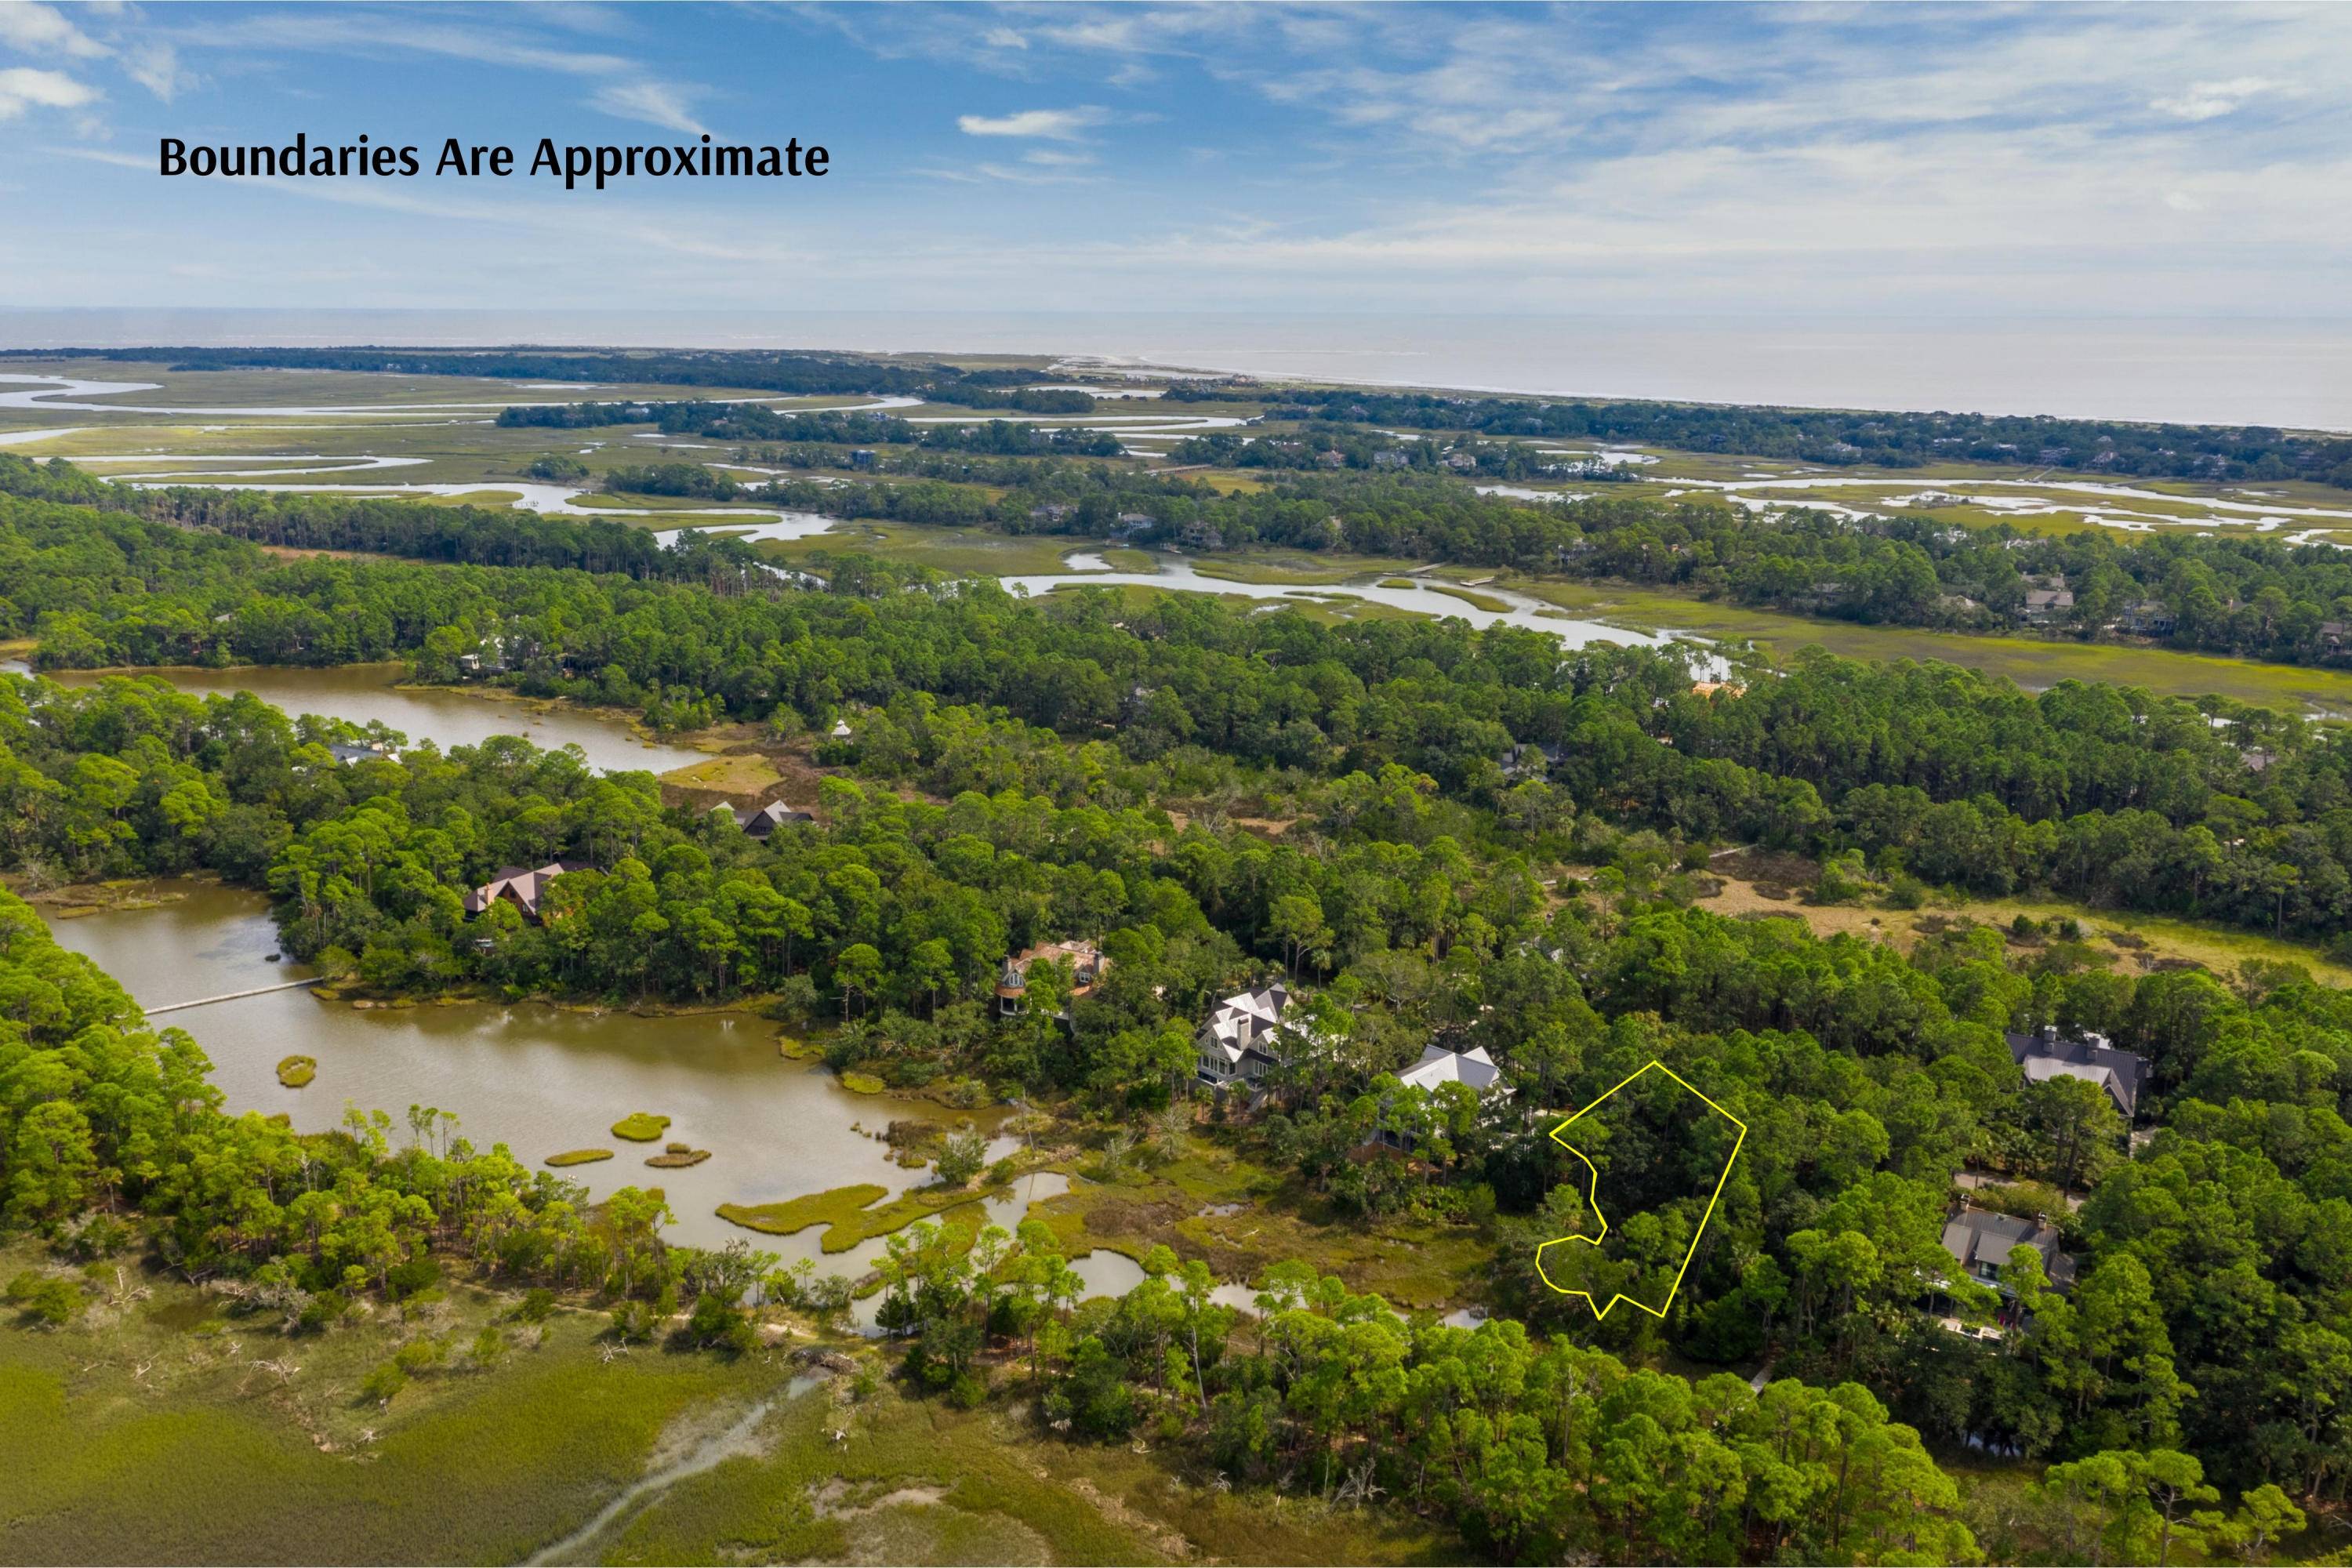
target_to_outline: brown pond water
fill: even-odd
[[[703,759],[703,754],[681,746],[641,741],[618,716],[557,703],[543,713],[521,703],[454,690],[399,689],[393,684],[406,674],[402,664],[376,664],[322,668],[294,667],[155,667],[129,671],[58,670],[45,673],[61,685],[90,686],[109,674],[154,675],[195,696],[250,692],[290,715],[319,714],[362,724],[379,721],[416,743],[428,739],[443,749],[478,743],[496,734],[521,735],[547,750],[577,743],[592,766],[604,771],[648,770],[657,773]],[[27,666],[13,659],[0,668],[24,674]]]
[[[820,1227],[786,1238],[747,1232],[715,1216],[719,1203],[766,1203],[862,1182],[898,1190],[928,1178],[891,1163],[886,1145],[851,1127],[880,1128],[895,1118],[958,1119],[936,1104],[850,1094],[821,1066],[781,1058],[773,1025],[749,1015],[683,1017],[578,1013],[539,1005],[456,1005],[359,1010],[294,989],[172,1012],[155,1022],[186,1029],[205,1050],[230,1111],[287,1112],[303,1131],[333,1128],[351,1104],[392,1114],[397,1140],[406,1140],[405,1110],[419,1103],[457,1114],[462,1134],[484,1149],[501,1142],[527,1166],[563,1150],[613,1148],[615,1158],[565,1171],[599,1198],[624,1185],[663,1186],[677,1217],[670,1238],[709,1247],[744,1237],[764,1250],[818,1258],[823,1272],[861,1273],[882,1242],[826,1259],[819,1251]],[[147,1006],[163,1006],[299,978],[301,967],[268,962],[278,941],[263,896],[215,884],[163,884],[184,896],[159,907],[50,921],[59,943],[89,956]],[[666,1136],[712,1152],[712,1159],[688,1169],[653,1170],[642,1162],[661,1148],[612,1138],[611,1124],[638,1110],[673,1118]],[[318,1059],[316,1080],[299,1090],[277,1083],[276,1063],[297,1052]],[[991,1210],[1009,1226],[1045,1186]],[[1056,1192],[1061,1177],[1036,1177]]]

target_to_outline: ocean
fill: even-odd
[[[0,348],[394,343],[441,347],[523,343],[618,346],[824,348],[880,352],[1070,355],[1112,363],[1425,387],[1582,396],[1899,410],[1942,410],[2352,430],[2352,319],[1955,320],[1592,318],[1402,313],[1286,315],[747,311],[160,310],[0,310]]]

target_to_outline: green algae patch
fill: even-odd
[[[649,1142],[660,1139],[670,1124],[671,1118],[640,1111],[633,1113],[613,1125],[611,1131],[613,1136],[632,1142]]]
[[[316,1076],[317,1065],[315,1058],[303,1055],[289,1055],[277,1065],[276,1076],[282,1086],[291,1089],[299,1089],[310,1083]]]
[[[544,1163],[551,1167],[563,1167],[593,1163],[614,1158],[614,1152],[606,1149],[591,1148],[565,1152],[549,1156]]]
[[[998,1195],[1003,1188],[966,1189],[931,1186],[909,1190],[886,1204],[887,1188],[872,1184],[860,1184],[778,1203],[756,1205],[721,1205],[715,1213],[730,1223],[767,1234],[790,1235],[822,1223],[828,1227],[821,1239],[821,1250],[828,1255],[846,1251],[875,1237],[889,1234],[914,1223]]]
[[[868,1095],[877,1095],[883,1092],[887,1086],[881,1079],[870,1074],[853,1071],[840,1074],[840,1082],[844,1088],[853,1092]]]

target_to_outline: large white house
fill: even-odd
[[[1416,1088],[1433,1094],[1446,1083],[1460,1083],[1473,1090],[1482,1101],[1508,1099],[1513,1091],[1484,1047],[1460,1053],[1433,1043],[1426,1047],[1419,1061],[1397,1076],[1401,1087]],[[1382,1120],[1367,1140],[1395,1148],[1410,1150],[1416,1142],[1414,1135],[1389,1125],[1385,1106]]]
[[[1286,984],[1277,981],[1265,988],[1228,996],[1213,1010],[1196,1034],[1197,1076],[1202,1083],[1222,1089],[1238,1082],[1254,1085],[1270,1069],[1280,1065],[1286,1053],[1280,1040],[1283,1016],[1290,1004]]]

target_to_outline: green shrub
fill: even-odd
[[[521,1321],[536,1324],[544,1321],[553,1311],[556,1302],[553,1292],[543,1287],[534,1287],[528,1291],[513,1310],[513,1317]]]
[[[316,1332],[322,1331],[342,1319],[349,1310],[349,1300],[339,1291],[330,1289],[316,1293],[303,1306],[296,1320],[297,1331]]]
[[[442,1277],[439,1264],[429,1256],[420,1256],[388,1269],[385,1281],[390,1294],[394,1300],[406,1300],[437,1284]]]
[[[394,1361],[385,1361],[373,1369],[362,1382],[359,1392],[362,1398],[386,1406],[406,1385],[409,1374]]]
[[[85,1302],[79,1288],[67,1279],[40,1275],[27,1269],[12,1278],[5,1289],[6,1300],[19,1308],[27,1320],[49,1327],[61,1327],[80,1314]]]
[[[404,1373],[414,1375],[437,1368],[446,1361],[447,1348],[444,1342],[435,1339],[419,1339],[403,1345],[394,1352],[394,1363]]]
[[[967,1369],[953,1380],[946,1396],[949,1404],[959,1409],[971,1411],[986,1402],[989,1391],[988,1382],[980,1373]]]

